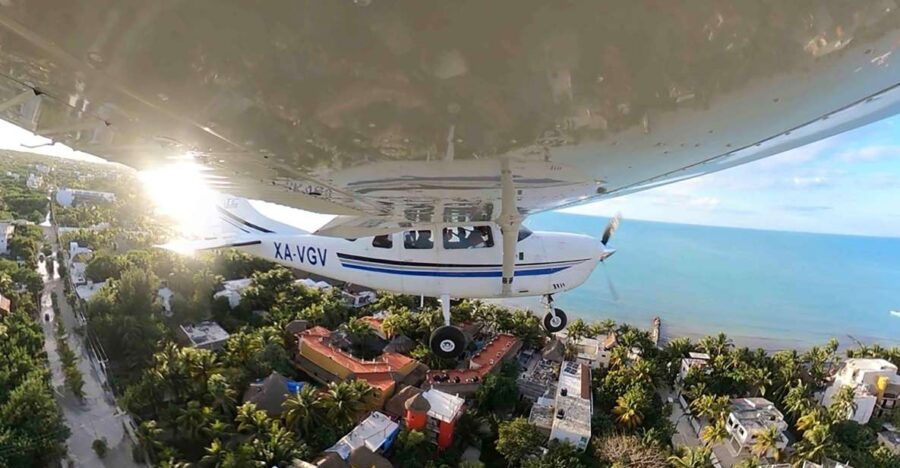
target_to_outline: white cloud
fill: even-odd
[[[802,187],[814,187],[823,186],[829,183],[827,177],[817,176],[812,176],[810,177],[793,177],[792,181],[795,186]]]
[[[882,146],[869,146],[847,150],[839,154],[837,158],[845,162],[872,162],[883,158],[900,156],[900,146],[888,145]]]

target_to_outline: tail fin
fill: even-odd
[[[222,195],[218,201],[216,208],[223,234],[231,234],[244,237],[249,236],[256,236],[268,234],[304,234],[308,232],[294,226],[280,222],[265,215],[247,199],[231,196]]]

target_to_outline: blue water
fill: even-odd
[[[619,251],[607,261],[606,270],[615,285],[619,301],[610,293],[602,264],[582,287],[557,296],[557,304],[571,315],[589,320],[608,318],[647,327],[654,316],[662,318],[664,335],[700,335],[722,331],[732,336],[740,344],[776,349],[787,347],[806,347],[835,338],[848,346],[856,340],[891,345],[900,344],[900,317],[891,314],[890,310],[900,310],[900,238],[881,238],[753,230],[624,220],[610,244]],[[575,232],[598,236],[607,222],[605,218],[558,213],[546,213],[529,218],[527,225],[534,230]]]

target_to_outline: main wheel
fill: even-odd
[[[555,333],[565,329],[567,322],[567,317],[563,310],[555,307],[553,312],[549,312],[544,316],[543,323],[545,329],[551,333]]]
[[[430,339],[430,346],[433,353],[442,358],[453,359],[457,357],[465,350],[466,344],[466,339],[464,334],[459,328],[452,326],[441,326],[432,333]]]

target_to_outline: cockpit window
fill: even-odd
[[[519,242],[527,238],[533,234],[531,230],[524,226],[520,226],[520,228],[518,232],[517,241],[518,242]]]
[[[443,228],[443,245],[445,249],[462,249],[485,248],[493,247],[494,243],[490,226],[461,227]]]
[[[407,249],[431,249],[435,246],[432,237],[432,232],[429,230],[419,230],[417,231],[406,231],[404,234],[404,247]]]
[[[391,235],[381,235],[374,237],[372,243],[373,247],[380,248],[392,248],[393,244]]]

